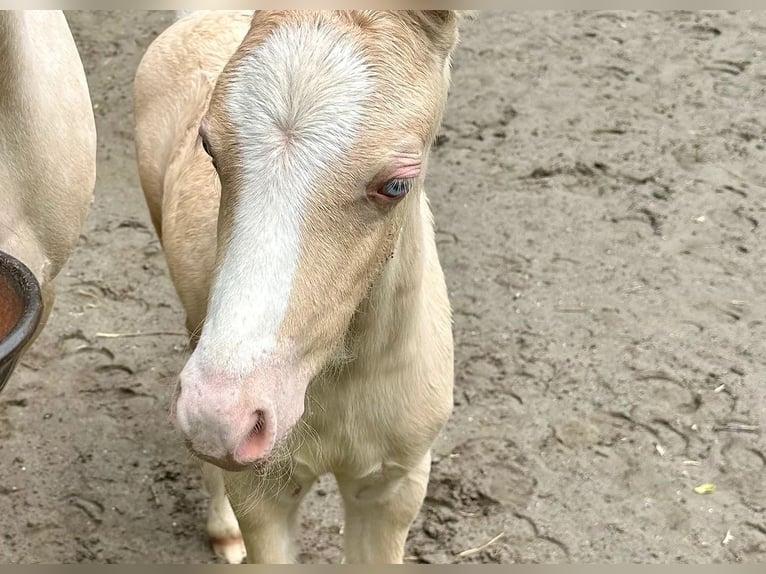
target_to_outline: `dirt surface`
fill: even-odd
[[[440,144],[431,158],[428,189],[435,209],[441,253],[455,310],[456,396],[454,416],[436,446],[429,495],[408,539],[407,559],[424,562],[757,562],[766,560],[766,314],[764,271],[766,264],[766,111],[766,17],[761,13],[487,13],[465,26]],[[48,327],[0,397],[0,557],[9,562],[213,562],[204,531],[206,500],[196,468],[168,424],[168,394],[185,357],[184,320],[138,186],[131,135],[130,85],[145,46],[172,20],[169,12],[68,12],[88,75],[100,134],[97,197],[79,248],[61,277],[58,302]],[[340,512],[334,482],[326,478],[306,501],[301,560],[336,563],[340,558]],[[696,494],[693,489],[704,482],[717,485],[714,494]],[[100,333],[151,333],[140,337],[103,338]],[[484,550],[462,556],[458,553],[480,546],[504,533]]]

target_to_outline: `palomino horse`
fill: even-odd
[[[432,219],[424,189],[427,158],[443,114],[449,84],[451,55],[458,38],[459,14],[453,11],[254,12],[196,12],[175,23],[151,44],[138,69],[134,92],[135,134],[140,178],[154,224],[161,237],[172,279],[185,309],[195,348],[180,375],[172,414],[191,451],[204,461],[204,477],[212,497],[207,528],[216,551],[228,560],[274,563],[292,562],[299,503],[319,475],[335,474],[345,509],[345,562],[402,562],[406,535],[422,504],[428,483],[431,445],[452,412],[453,350],[450,306],[435,243]]]
[[[54,281],[74,249],[93,200],[96,174],[96,134],[95,121],[83,66],[63,12],[50,11],[0,11],[0,252],[10,255],[13,259],[3,256],[1,260],[14,263],[0,264],[5,272],[14,267],[16,277],[29,277],[23,281],[25,291],[41,289],[42,295],[42,310],[36,330],[27,328],[20,338],[18,330],[1,329],[0,337],[14,335],[15,342],[11,348],[1,340],[0,364],[10,356],[15,360],[22,349],[28,347],[46,323],[55,299]],[[8,304],[11,292],[8,274],[0,290],[6,304],[0,301],[0,315],[8,312],[19,317],[18,304]],[[13,297],[20,301],[34,301],[30,293],[18,293]],[[0,325],[17,321],[1,315]]]

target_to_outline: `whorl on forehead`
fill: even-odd
[[[435,45],[443,51],[448,52],[454,47],[458,39],[458,29],[461,19],[475,19],[478,15],[478,11],[472,10],[407,10],[401,12],[411,23],[421,28]]]

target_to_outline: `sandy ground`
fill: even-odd
[[[766,305],[764,295],[766,184],[766,59],[766,15],[755,13],[488,13],[466,26],[455,63],[454,86],[429,177],[441,251],[455,312],[456,396],[454,416],[437,444],[429,494],[408,541],[407,559],[422,562],[757,562],[766,560]],[[182,314],[138,187],[130,129],[130,84],[143,49],[171,21],[168,12],[68,13],[89,78],[100,135],[97,199],[76,253],[61,278],[58,303],[46,331],[0,397],[0,555],[7,562],[213,562],[203,530],[206,500],[196,468],[167,423],[168,393],[185,357]],[[334,483],[328,479],[306,500],[302,545],[304,561],[339,561],[341,517]],[[458,554],[503,534],[485,550],[465,556]],[[715,483],[714,494],[698,495],[692,489],[702,483]],[[110,339],[97,334],[137,332],[150,336]]]

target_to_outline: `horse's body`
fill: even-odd
[[[422,503],[430,469],[430,447],[452,411],[453,354],[450,309],[423,183],[429,150],[440,122],[448,91],[450,58],[457,39],[457,14],[451,11],[258,13],[198,12],[175,23],[150,46],[137,72],[134,96],[137,155],[143,189],[196,345],[181,375],[173,414],[192,451],[204,460],[205,479],[212,496],[208,527],[216,551],[231,561],[241,561],[246,547],[249,562],[290,562],[295,556],[293,542],[299,502],[319,475],[335,474],[345,506],[345,556],[347,562],[401,562],[407,532]]]

